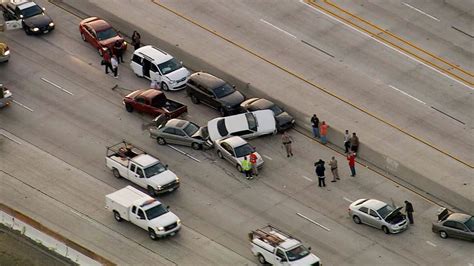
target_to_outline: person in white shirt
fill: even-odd
[[[118,78],[118,63],[116,55],[113,55],[111,59],[111,63],[113,74],[114,72],[114,78]]]

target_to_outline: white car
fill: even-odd
[[[239,136],[243,138],[254,138],[263,135],[272,134],[276,134],[277,130],[273,111],[269,110],[261,110],[257,111],[230,116],[217,118],[213,119],[208,122],[208,130],[210,139],[213,141],[229,136]]]
[[[264,162],[262,158],[255,150],[250,144],[240,137],[234,136],[225,138],[220,139],[215,142],[215,146],[217,150],[217,154],[219,158],[224,159],[228,161],[236,167],[239,172],[242,172],[242,162],[245,156],[249,156],[253,151],[257,157],[257,168],[261,168],[263,166]]]
[[[150,80],[154,80],[158,82],[163,90],[177,90],[184,89],[191,73],[178,61],[172,56],[164,51],[150,45],[147,45],[135,50],[132,57],[130,65],[135,74],[140,77],[144,77]]]

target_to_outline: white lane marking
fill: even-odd
[[[314,181],[312,179],[308,177],[303,175],[302,177],[311,182]]]
[[[474,264],[472,263],[468,263],[468,266],[474,266]]]
[[[343,197],[343,199],[351,203],[353,202],[353,201],[345,197]]]
[[[426,103],[415,97],[397,88],[392,85],[389,85],[389,87],[409,97],[421,103],[426,105]]]
[[[297,213],[297,215],[309,221],[314,224],[318,225],[319,226],[327,231],[331,231],[330,230],[328,227],[324,226],[309,218],[300,213]]]
[[[409,3],[402,2],[403,4],[404,5],[414,10],[419,12],[420,13],[429,17],[437,21],[441,21],[439,19],[425,12],[424,12],[421,10],[408,4]]]
[[[15,100],[13,100],[11,101],[18,105],[30,111],[30,112],[34,112],[34,110],[23,104]]]
[[[264,157],[270,160],[274,160],[269,156],[264,154],[263,157]]]
[[[5,130],[1,129],[0,130],[0,135],[2,135],[8,139],[20,145],[22,144],[17,137],[16,137],[12,134]]]
[[[324,12],[319,10],[316,8],[304,2],[302,1],[304,0],[299,0],[299,2],[326,16],[341,23],[354,30],[368,37],[389,48],[401,54],[406,56],[411,59],[417,62],[422,64],[427,67],[452,80],[462,85],[463,85],[472,90],[474,90],[474,88],[463,82],[454,78],[435,68],[421,61],[414,57],[387,44],[358,29]]]
[[[198,162],[200,162],[200,160],[183,151],[173,146],[168,144],[167,146],[184,155]]]
[[[292,36],[291,37],[296,39],[297,37],[290,33],[272,24],[268,22],[263,19],[260,19],[260,21],[266,23],[266,24],[271,26],[280,31],[288,35],[288,36]]]
[[[95,223],[95,221],[83,214],[76,211],[72,209],[70,211],[80,217],[92,223]]]
[[[44,78],[41,78],[41,80],[43,80],[45,82],[50,84],[51,85],[52,85],[57,88],[71,95],[75,95],[74,94],[65,89],[64,89],[60,86]]]
[[[438,246],[430,241],[426,241],[426,243],[434,247],[436,247]]]

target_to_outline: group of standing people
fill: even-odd
[[[114,74],[114,78],[118,78],[118,65],[125,62],[123,59],[123,55],[126,49],[125,45],[126,45],[124,41],[117,40],[113,45],[113,46],[109,48],[105,48],[102,52],[102,56],[103,56],[101,64],[105,66],[105,73],[108,74],[109,70]],[[136,31],[134,31],[132,37],[132,44],[134,47],[134,49],[138,49],[141,45],[141,38],[140,34]]]
[[[258,158],[255,152],[252,152],[248,157],[246,156],[245,155],[244,159],[241,164],[242,164],[242,171],[243,171],[245,175],[247,180],[253,179],[255,174],[255,176],[258,176],[258,172],[257,161]]]

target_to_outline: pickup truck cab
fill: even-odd
[[[122,142],[107,148],[106,160],[106,164],[116,178],[125,178],[138,185],[143,188],[147,189],[148,193],[152,196],[162,193],[174,191],[181,185],[178,177],[157,159],[129,143],[124,141]]]
[[[155,89],[140,89],[142,90],[137,90],[125,96],[123,100],[125,107],[128,112],[133,112],[133,110],[137,110],[137,111],[150,114],[153,116],[157,116],[163,114],[169,119],[178,117],[182,114],[187,112],[187,106],[183,104],[179,103],[175,101],[169,100],[163,92]]]
[[[159,201],[130,186],[128,186],[106,196],[106,209],[114,213],[114,218],[119,222],[125,220],[138,226],[143,229],[148,231],[149,236],[152,240],[156,240],[157,238],[175,234],[181,229],[181,223],[180,219]]]
[[[0,5],[3,10],[3,14],[5,21],[17,22],[21,24],[26,34],[38,34],[47,33],[51,31],[56,27],[53,21],[44,11],[45,9],[37,5],[35,2],[27,0],[11,0],[6,3]]]
[[[254,230],[249,233],[249,239],[251,243],[251,249],[253,254],[258,257],[259,262],[263,265],[269,263],[273,265],[285,265],[292,266],[297,265],[306,266],[308,265],[317,266],[321,265],[320,259],[309,251],[312,248],[307,248],[303,246],[301,241],[282,231],[270,225],[268,225],[260,229]]]

